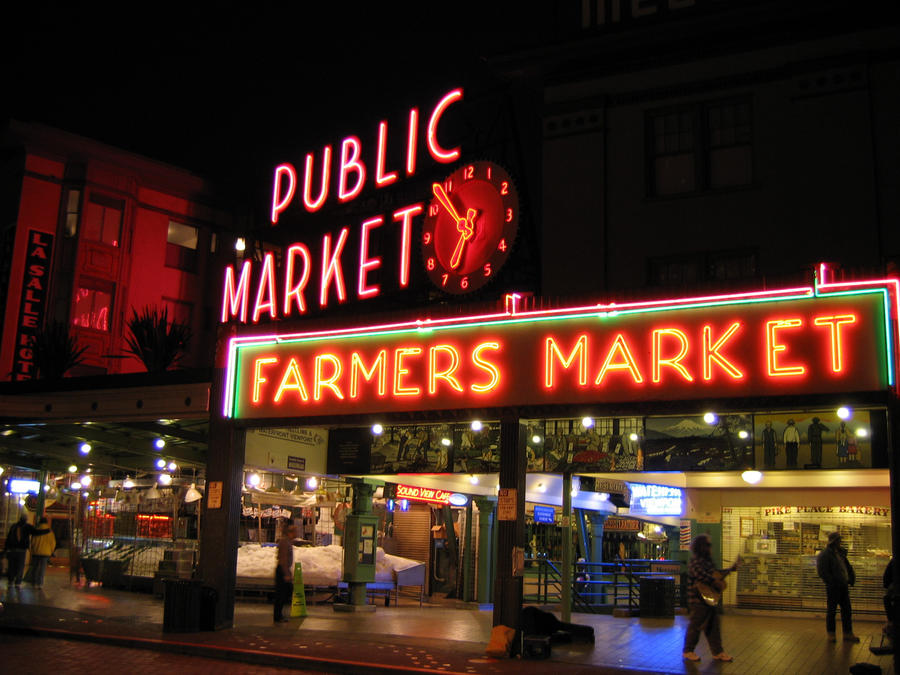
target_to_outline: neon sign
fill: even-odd
[[[229,384],[225,402],[225,415],[255,418],[377,412],[396,410],[550,404],[653,399],[772,395],[883,390],[893,384],[892,338],[887,287],[825,293],[815,288],[691,299],[520,312],[512,302],[504,313],[289,335],[239,338],[230,341]]]
[[[452,492],[433,488],[420,487],[398,484],[396,493],[397,499],[404,499],[439,504],[449,504]]]
[[[630,513],[634,515],[681,515],[683,510],[683,492],[680,488],[653,484],[629,483],[632,494],[630,509]]]

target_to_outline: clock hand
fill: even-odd
[[[458,223],[462,220],[454,207],[450,201],[449,198],[443,188],[439,183],[433,183],[433,192],[437,199],[454,219]]]
[[[477,209],[469,208],[465,219],[459,219],[457,222],[457,228],[460,232],[460,237],[455,248],[450,261],[450,268],[455,269],[459,266],[464,248],[466,242],[474,236],[475,230],[475,225],[474,220],[477,215]]]

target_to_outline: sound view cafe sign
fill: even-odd
[[[602,401],[668,400],[882,391],[895,384],[894,341],[890,314],[896,282],[889,280],[825,285],[706,297],[583,306],[542,311],[519,311],[512,299],[504,312],[304,333],[232,338],[229,343],[224,415],[241,418],[274,418],[531,405],[592,404]]]

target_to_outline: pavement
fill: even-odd
[[[594,626],[596,644],[553,645],[550,660],[494,659],[484,655],[491,630],[492,611],[475,606],[449,603],[427,603],[421,608],[417,600],[402,597],[399,607],[376,606],[376,612],[335,612],[331,604],[309,604],[307,616],[274,625],[270,603],[240,599],[235,607],[234,628],[216,631],[181,633],[163,632],[163,601],[153,595],[70,583],[67,570],[50,568],[43,590],[26,585],[0,590],[4,608],[0,616],[0,632],[10,635],[35,636],[162,651],[266,666],[341,673],[499,673],[573,675],[585,673],[761,673],[847,673],[851,664],[864,660],[890,670],[893,656],[873,656],[867,647],[879,644],[881,623],[856,619],[856,632],[864,638],[859,644],[825,642],[823,620],[814,616],[785,617],[727,614],[723,618],[724,643],[737,660],[726,665],[712,660],[704,644],[697,648],[704,660],[699,664],[685,663],[680,657],[686,617],[660,618],[573,614],[572,622]]]

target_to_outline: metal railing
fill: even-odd
[[[630,559],[616,562],[573,562],[572,579],[572,611],[591,613],[610,613],[618,608],[636,612],[640,607],[640,580],[646,578],[673,577],[679,581],[683,565],[678,561],[670,561]],[[560,604],[562,594],[562,562],[543,558],[526,561],[523,600],[527,603],[546,605]],[[673,605],[679,605],[679,590],[676,584]]]

